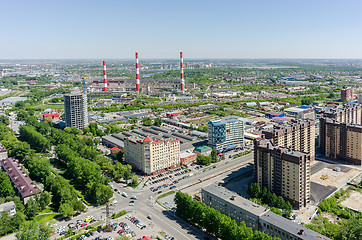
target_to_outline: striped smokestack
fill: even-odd
[[[107,82],[106,67],[106,61],[103,61],[103,68],[104,82],[104,91],[107,91]]]
[[[139,72],[139,63],[138,52],[135,53],[136,61],[136,90],[139,94],[140,92],[140,87]]]
[[[180,72],[181,82],[181,90],[183,93],[185,89],[184,74],[183,58],[183,52],[180,52],[180,68],[181,74]]]

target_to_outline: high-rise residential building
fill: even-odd
[[[67,128],[68,127],[75,127],[81,129],[87,126],[88,124],[88,118],[87,95],[82,93],[72,93],[64,96],[65,119],[65,120]]]
[[[125,139],[124,145],[125,157],[125,161],[144,173],[148,175],[158,174],[166,170],[175,168],[180,166],[180,140],[175,138],[167,138],[153,139],[149,136],[143,137],[137,135],[133,135]]]
[[[266,139],[270,139],[271,142],[276,146],[278,146],[292,149],[292,150],[304,152],[310,154],[312,162],[315,157],[315,121],[310,119],[306,120],[297,120],[293,119],[292,121],[287,123],[274,126],[274,128],[266,130],[262,132]]]
[[[294,206],[298,208],[304,207],[309,203],[310,197],[310,161],[311,157],[309,153],[305,153],[282,147],[274,146],[269,140],[263,139],[258,139],[254,141],[254,175],[255,181],[263,188],[265,187],[272,192],[288,200]]]
[[[349,102],[353,100],[353,98],[354,90],[350,88],[351,89],[342,89],[341,92],[341,101],[345,101]]]
[[[330,108],[324,112],[324,117],[334,119],[335,121],[348,123],[362,125],[362,111],[361,106],[354,104],[345,104],[347,105],[336,106],[338,107]]]
[[[362,125],[352,124],[344,122],[340,122],[333,119],[325,118],[320,118],[320,127],[319,145],[320,149],[325,156],[335,159],[339,159],[344,160],[353,164],[362,165]]]
[[[218,151],[226,151],[230,149],[238,147],[243,148],[244,146],[244,125],[242,119],[236,116],[231,116],[220,119],[209,121],[208,124],[208,145],[214,149]]]

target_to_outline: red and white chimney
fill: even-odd
[[[180,70],[181,86],[181,91],[184,92],[185,90],[184,74],[183,58],[183,52],[180,52]]]
[[[104,82],[104,91],[107,91],[107,82],[106,67],[106,61],[103,61],[103,68]]]
[[[140,87],[139,72],[139,63],[138,52],[135,53],[136,61],[136,90],[139,94],[140,92]]]

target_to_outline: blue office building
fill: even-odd
[[[208,145],[219,152],[224,152],[236,148],[244,148],[244,125],[242,119],[236,116],[230,116],[217,120],[213,120],[208,123]]]

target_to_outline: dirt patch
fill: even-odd
[[[351,190],[349,193],[349,197],[345,200],[341,202],[341,205],[357,211],[362,212],[362,193],[361,193],[357,191]]]
[[[333,170],[329,168],[324,168],[313,174],[310,180],[325,186],[330,186],[338,188],[342,186],[344,184],[350,179],[354,176],[359,173],[359,171],[355,169],[350,169],[349,171],[345,172],[340,171],[338,172]]]

